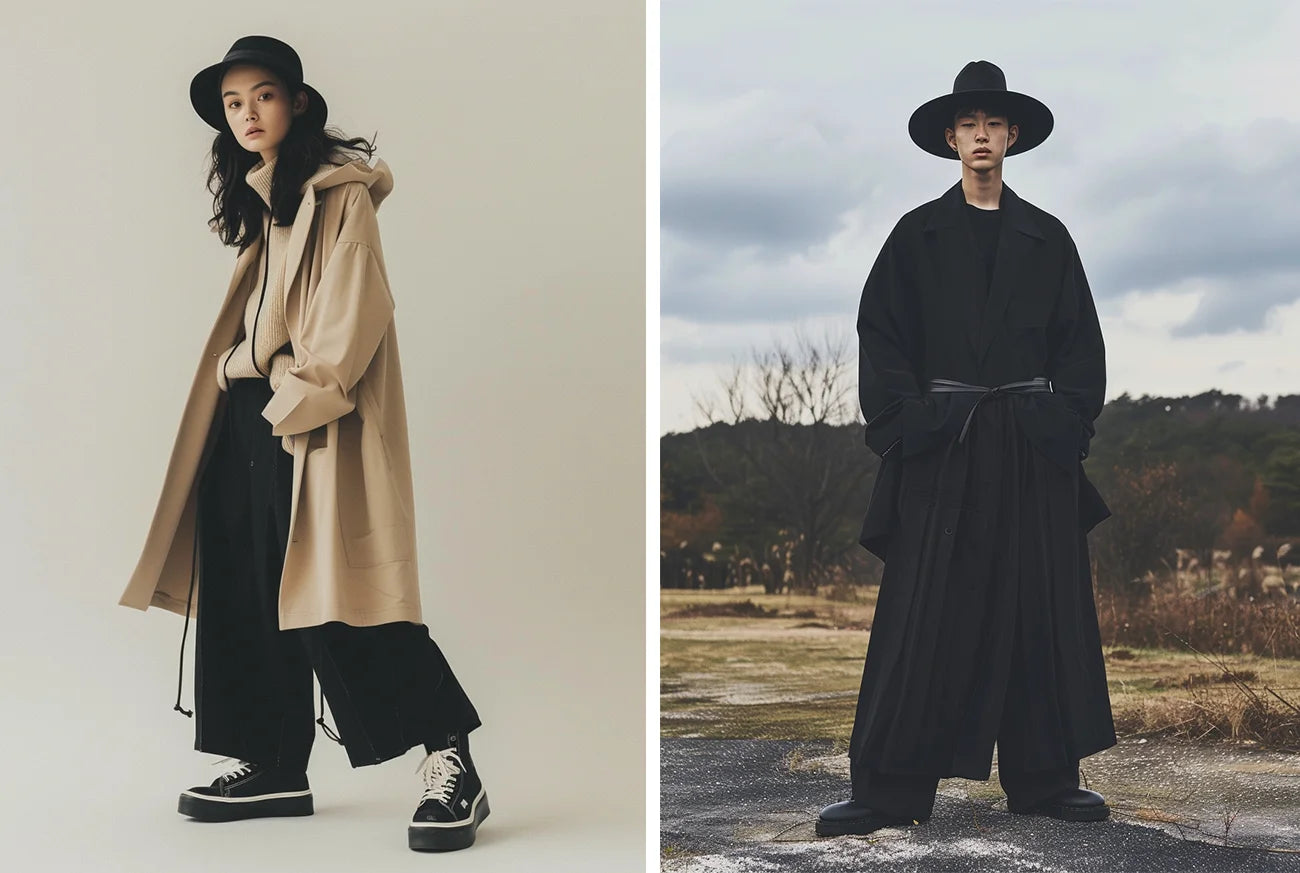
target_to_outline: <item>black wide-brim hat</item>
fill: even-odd
[[[1054,122],[1053,115],[1046,105],[1029,95],[1007,90],[1004,72],[991,62],[981,60],[968,63],[956,76],[952,93],[939,96],[923,104],[912,113],[908,127],[912,139],[922,149],[936,156],[958,160],[960,155],[947,144],[945,130],[952,127],[956,111],[966,105],[983,103],[1003,108],[1009,118],[1009,122],[1018,126],[1017,140],[1006,152],[1007,156],[1023,153],[1041,144],[1051,132]]]
[[[229,130],[224,111],[224,102],[219,92],[222,78],[228,68],[237,64],[255,64],[267,67],[284,79],[291,98],[299,90],[307,91],[309,103],[304,119],[322,126],[327,116],[327,104],[318,91],[303,81],[302,64],[296,51],[285,42],[268,36],[253,35],[242,37],[234,42],[221,61],[199,71],[193,78],[190,85],[190,100],[197,114],[217,131]]]

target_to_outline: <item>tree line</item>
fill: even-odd
[[[879,563],[856,542],[879,462],[863,442],[862,420],[850,384],[850,359],[844,344],[815,345],[800,337],[797,346],[755,354],[750,366],[737,366],[722,384],[721,399],[696,400],[703,424],[687,432],[661,437],[661,585],[665,587],[726,587],[762,583],[767,590],[812,590],[824,584],[870,584],[879,580]],[[1150,574],[1172,570],[1176,554],[1198,556],[1203,567],[1222,562],[1224,550],[1236,557],[1285,554],[1292,540],[1300,540],[1300,395],[1252,398],[1213,390],[1188,397],[1120,396],[1105,404],[1084,468],[1115,514],[1090,534],[1097,587],[1140,595]]]

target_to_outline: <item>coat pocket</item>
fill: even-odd
[[[1051,393],[1034,393],[1026,396],[1021,404],[1016,406],[1016,415],[1028,439],[1035,449],[1063,471],[1072,471],[1079,460],[1081,448],[1079,418],[1059,397]]]
[[[334,479],[328,425],[297,435],[297,439],[306,440],[303,470],[298,499],[297,517],[293,527],[291,542],[309,542],[323,536],[330,536],[335,525],[336,513],[333,506],[338,495],[330,495],[331,484]]]
[[[338,498],[339,520],[343,543],[349,567],[362,568],[411,559],[413,538],[411,519],[394,477],[388,457],[377,429],[367,424],[356,414],[349,414],[340,419],[339,433],[340,483]]]

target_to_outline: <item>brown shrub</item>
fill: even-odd
[[[770,609],[746,599],[738,602],[710,603],[694,604],[666,614],[667,618],[737,617],[744,618],[773,618],[778,616],[779,610]]]
[[[1196,741],[1213,740],[1253,740],[1269,748],[1285,751],[1300,751],[1300,715],[1294,706],[1261,696],[1248,686],[1244,690],[1239,686],[1226,696],[1206,685],[1196,685],[1190,689],[1189,696],[1180,698],[1163,697],[1149,698],[1115,713],[1115,729],[1122,734],[1172,737]]]
[[[1258,680],[1258,673],[1251,670],[1234,671],[1215,673],[1191,673],[1181,679],[1177,679],[1170,677],[1160,677],[1153,681],[1153,688],[1170,688],[1179,687],[1189,689],[1199,686],[1208,686],[1216,683],[1225,684],[1240,682],[1253,682]]]
[[[1276,658],[1300,658],[1300,602],[1288,596],[1240,599],[1220,594],[1191,595],[1177,591],[1172,584],[1165,582],[1153,587],[1150,597],[1141,600],[1108,590],[1098,590],[1096,600],[1102,641],[1105,645],[1186,650],[1189,646],[1202,651],[1222,653],[1250,653]]]

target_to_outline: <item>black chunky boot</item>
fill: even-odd
[[[1066,789],[1050,797],[1035,804],[1027,805],[1015,802],[1008,798],[1008,811],[1015,814],[1028,815],[1042,815],[1065,821],[1100,821],[1109,818],[1110,810],[1101,794],[1087,789],[1076,787]]]
[[[447,735],[444,748],[435,749],[427,742],[425,747],[430,750],[417,769],[422,777],[425,787],[408,830],[408,848],[419,851],[448,851],[467,848],[475,842],[477,826],[489,815],[488,799],[469,752],[467,735],[454,733]]]
[[[919,820],[889,815],[851,799],[829,805],[822,809],[815,826],[815,833],[819,836],[865,835],[884,828],[919,824],[928,820],[928,816]]]
[[[194,787],[180,793],[178,809],[180,813],[202,821],[230,821],[255,817],[312,815],[314,811],[312,796],[305,772],[291,772],[229,758],[214,763],[235,762],[236,766],[212,782],[209,786]]]

